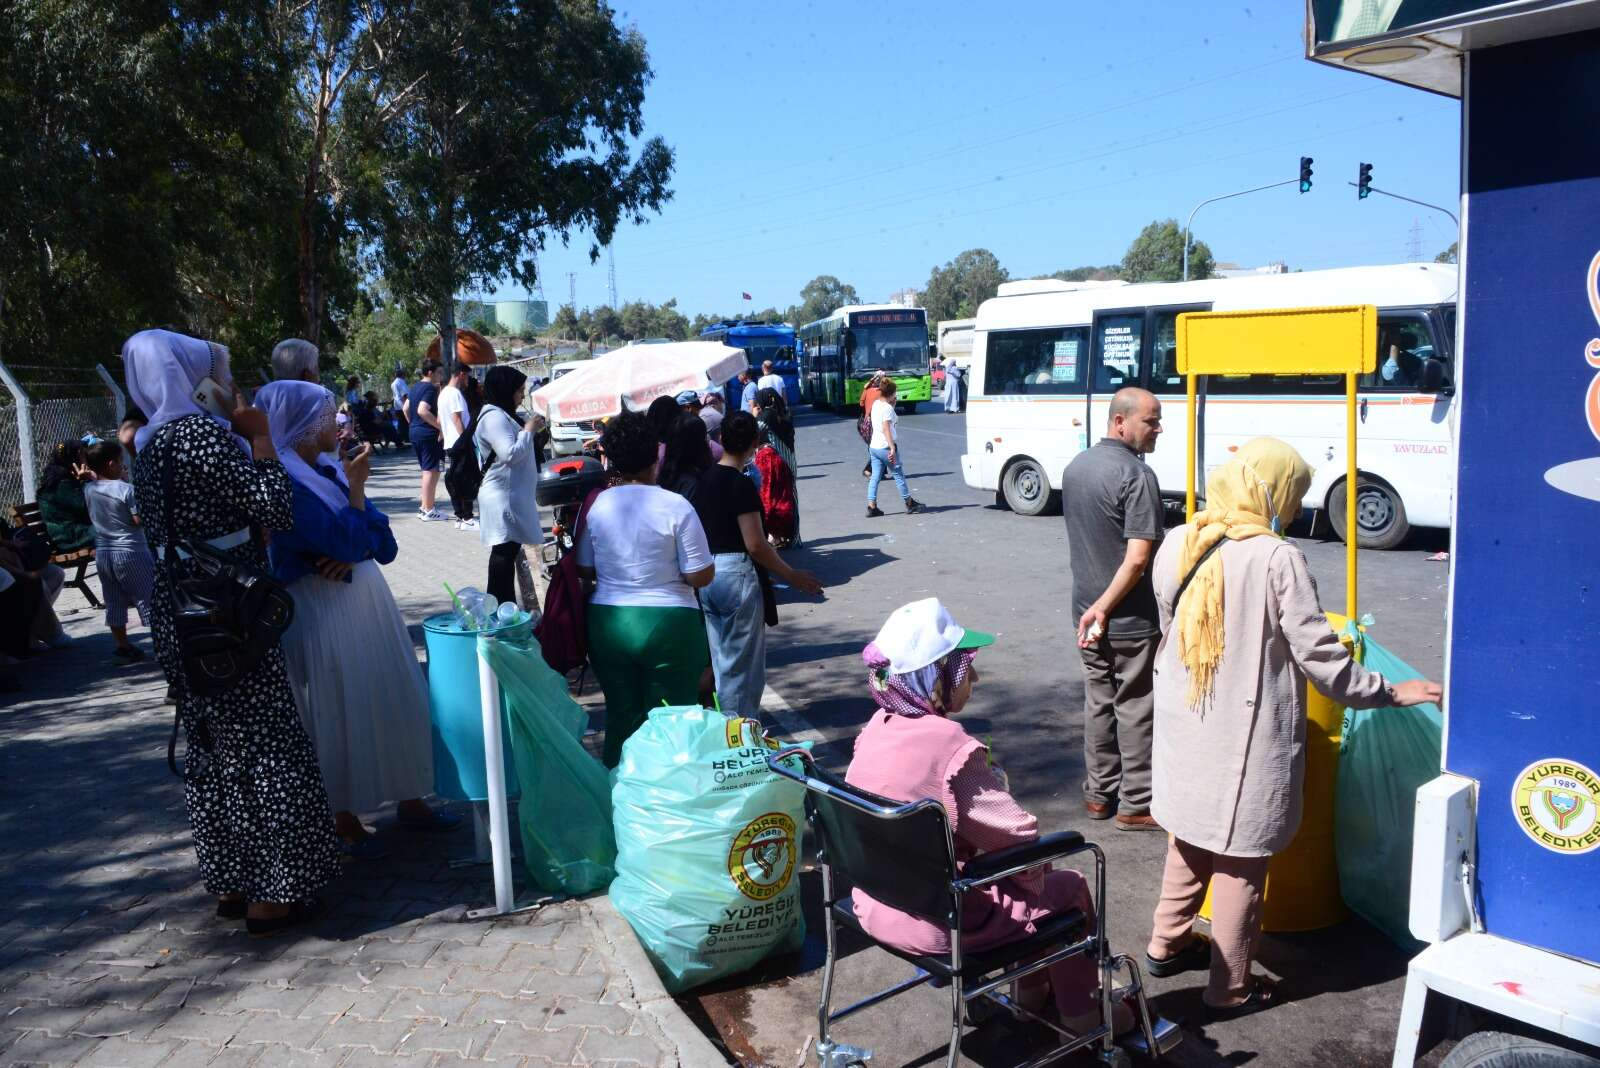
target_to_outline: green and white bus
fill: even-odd
[[[849,409],[858,405],[867,382],[879,371],[887,372],[896,382],[901,411],[913,410],[917,402],[931,399],[932,391],[925,310],[894,305],[857,305],[841,307],[826,318],[803,325],[797,332],[800,401],[821,408]]]

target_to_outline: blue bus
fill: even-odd
[[[800,402],[798,368],[795,358],[795,329],[784,323],[773,324],[748,320],[716,322],[702,330],[700,340],[717,342],[744,349],[752,376],[759,379],[763,362],[770,359],[774,364],[774,372],[783,378],[785,385],[785,398],[791,409]],[[725,392],[729,399],[728,412],[737,410],[740,398],[738,383],[734,380],[725,385]]]

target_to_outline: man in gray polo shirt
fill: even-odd
[[[1085,810],[1090,819],[1110,819],[1115,804],[1118,829],[1161,830],[1151,814],[1152,667],[1159,636],[1158,612],[1148,569],[1164,527],[1158,480],[1142,458],[1154,448],[1161,429],[1161,405],[1147,390],[1129,387],[1112,397],[1106,437],[1074,458],[1062,473],[1062,499],[1071,557],[1073,612],[1078,619],[1077,639],[1085,677]]]

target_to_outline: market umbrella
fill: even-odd
[[[672,396],[686,389],[702,390],[731,378],[747,368],[744,350],[713,342],[675,342],[629,345],[597,357],[535,391],[528,399],[533,409],[554,422],[579,422],[618,415],[623,409],[644,410],[659,396]]]

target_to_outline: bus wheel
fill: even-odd
[[[1358,481],[1356,515],[1360,548],[1387,550],[1399,546],[1406,538],[1410,529],[1404,506],[1397,493],[1386,482],[1361,476]],[[1348,540],[1346,525],[1346,482],[1342,480],[1333,487],[1328,499],[1329,518],[1336,534],[1341,540]]]
[[[1039,516],[1050,508],[1054,495],[1050,488],[1045,472],[1037,462],[1030,459],[1021,459],[1011,464],[1006,470],[1002,480],[1002,491],[1006,504],[1014,513],[1027,516]]]
[[[1499,1032],[1485,1031],[1472,1034],[1455,1046],[1441,1064],[1441,1068],[1589,1068],[1600,1064],[1600,1060],[1535,1039]]]

